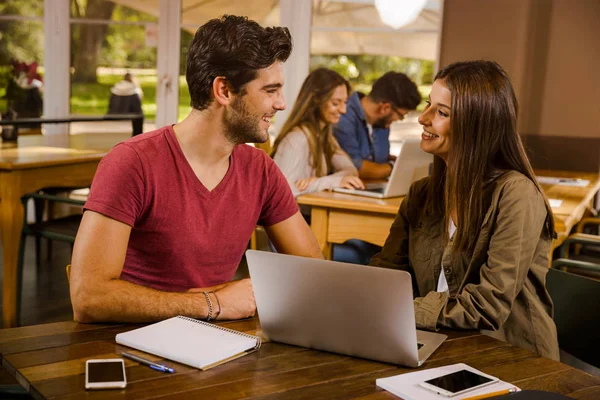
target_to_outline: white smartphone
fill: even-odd
[[[499,381],[498,378],[478,372],[477,373],[466,369],[463,369],[452,373],[434,378],[428,380],[420,383],[420,386],[436,393],[447,397],[451,397],[463,394],[470,391],[492,384]]]
[[[85,389],[121,389],[127,386],[124,359],[93,359],[86,361],[86,374]]]

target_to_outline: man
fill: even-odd
[[[276,112],[285,108],[282,92],[283,66],[292,49],[290,33],[285,27],[264,28],[244,17],[225,16],[210,21],[198,29],[189,47],[186,76],[191,96],[192,112],[180,123],[138,136],[116,146],[101,162],[93,182],[73,252],[71,275],[71,296],[75,317],[80,322],[112,321],[143,322],[159,320],[181,314],[196,318],[215,319],[237,319],[252,316],[256,310],[250,280],[230,282],[243,255],[256,223],[263,224],[278,252],[310,257],[322,257],[316,240],[300,213],[285,178],[265,152],[242,143],[268,141],[267,130]]]
[[[391,173],[396,157],[389,154],[390,150],[389,136],[391,123],[403,119],[408,112],[415,109],[421,101],[421,97],[416,85],[405,74],[394,72],[387,72],[375,82],[369,95],[358,92],[353,93],[348,100],[347,113],[341,116],[339,123],[334,127],[334,134],[340,145],[348,154],[359,171],[360,178],[367,179],[380,179],[387,178]]]

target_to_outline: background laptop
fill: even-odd
[[[420,366],[446,338],[446,336],[430,332],[416,330],[415,324],[411,277],[408,272],[402,271],[285,255],[276,253],[247,250],[246,255],[262,329],[265,336],[274,341],[412,367]]]
[[[403,141],[401,148],[393,169],[387,182],[381,183],[367,184],[365,190],[336,188],[333,191],[338,192],[380,198],[385,198],[403,196],[407,194],[411,184],[416,181],[429,175],[429,166],[433,161],[433,155],[424,152],[420,147],[421,138],[410,138]]]

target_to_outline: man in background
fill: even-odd
[[[396,72],[388,72],[376,80],[369,95],[358,92],[354,92],[348,100],[346,114],[341,116],[340,120],[334,128],[334,134],[341,147],[351,158],[358,171],[360,179],[383,179],[388,177],[391,173],[396,156],[390,154],[390,126],[393,122],[403,120],[408,112],[415,109],[421,101],[421,96],[416,85],[404,74]]]

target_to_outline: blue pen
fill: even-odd
[[[174,373],[175,371],[174,369],[161,364],[158,364],[140,357],[126,352],[122,352],[122,356],[124,357],[148,366],[153,369],[162,372],[170,373]]]

